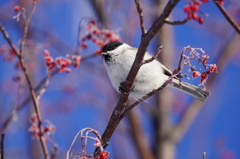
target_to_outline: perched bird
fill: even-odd
[[[125,81],[132,65],[135,59],[138,49],[130,46],[127,44],[116,41],[112,41],[105,45],[102,50],[103,62],[106,69],[111,82],[114,88],[119,92],[119,88],[121,83]],[[129,96],[137,99],[141,99],[145,95],[161,86],[168,80],[172,73],[167,67],[162,64],[157,60],[153,60],[152,62],[145,64],[141,66],[137,75],[135,79]],[[172,78],[172,83],[167,86],[169,86],[177,89],[188,94],[197,99],[203,102],[210,94],[209,92],[193,85],[183,82],[179,81],[178,77]],[[146,51],[144,58],[144,60],[150,59],[152,56]]]

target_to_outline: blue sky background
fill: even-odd
[[[56,127],[56,131],[54,136],[55,140],[59,146],[59,158],[63,158],[75,135],[80,129],[87,127],[91,127],[103,133],[112,110],[118,99],[117,94],[112,88],[101,61],[101,57],[97,57],[83,62],[79,68],[74,70],[71,74],[60,74],[51,79],[49,88],[40,101],[43,119],[49,119]],[[207,152],[207,159],[235,159],[240,158],[240,153],[239,149],[240,141],[239,135],[240,131],[238,124],[240,120],[239,114],[240,110],[239,104],[240,94],[239,84],[240,78],[240,73],[239,54],[240,48],[238,47],[224,69],[219,71],[219,75],[211,92],[211,96],[204,105],[202,109],[183,139],[177,146],[177,159],[194,159],[201,158],[203,151]],[[31,25],[36,29],[34,42],[39,48],[36,54],[39,63],[34,74],[36,81],[41,79],[46,75],[43,57],[43,50],[48,49],[54,57],[61,56],[71,53],[75,50],[77,42],[78,23],[84,17],[96,17],[90,5],[87,1],[79,0],[72,0],[71,2],[66,0],[54,0],[50,2],[46,1],[40,0],[32,20]],[[174,45],[174,49],[177,57],[182,48],[189,45],[193,47],[202,48],[210,55],[210,62],[215,62],[214,60],[218,55],[224,45],[231,40],[236,33],[219,11],[212,1],[201,7],[201,11],[210,15],[204,18],[205,22],[202,26],[193,20],[184,25],[172,26],[173,30],[174,41],[169,45]],[[32,109],[28,106],[22,110],[8,128],[6,132],[5,144],[6,158],[17,158],[16,154],[22,153],[23,158],[28,159],[32,141],[31,135],[28,131],[29,124],[29,116]],[[134,19],[130,19],[136,12],[133,2],[126,1],[114,9],[108,8],[114,1],[106,0],[106,12],[111,13],[109,29],[118,29],[123,41],[130,41],[134,47],[138,47],[140,39],[140,27],[133,28],[129,28],[124,19],[129,14],[129,20],[138,23],[138,18]],[[12,81],[12,77],[18,74],[14,68],[12,63],[5,62],[0,54],[0,125],[9,115],[13,107],[18,103],[17,92],[18,84]],[[21,36],[20,25],[12,17],[16,14],[13,10],[14,6],[20,2],[16,0],[0,0],[0,22],[6,29],[9,33],[12,40],[17,45]],[[114,148],[120,146],[115,143],[123,142],[126,147],[122,149],[125,155],[121,158],[138,158],[132,147],[131,138],[127,135],[128,127],[125,120],[120,125],[112,140],[113,144],[109,146],[107,150],[114,156],[120,155]],[[137,108],[143,124],[144,129],[150,136],[152,129],[148,116],[144,113],[143,108]],[[47,36],[43,34],[38,34],[38,29],[48,31],[65,44],[53,46],[50,42],[46,42]],[[186,1],[181,1],[174,10],[172,14],[174,19],[182,19],[186,16],[182,9]],[[225,4],[226,8],[231,9],[230,14],[235,15],[234,9],[240,8],[240,3],[236,1],[232,0]],[[146,0],[142,0],[144,12],[146,18],[150,11],[147,6],[151,6],[153,2]],[[149,49],[152,53],[155,48],[151,42]],[[0,46],[6,43],[0,35]],[[227,157],[223,158],[224,154],[233,154],[233,158]],[[146,26],[151,26],[151,20],[146,19]],[[131,30],[131,40],[127,39],[129,30]],[[91,48],[81,53],[86,54],[92,51]],[[175,58],[173,65],[177,65],[178,58]],[[185,96],[183,100],[188,101],[189,97]],[[193,81],[196,85],[199,81]],[[20,97],[20,101],[25,98]],[[151,137],[146,137],[151,141]]]

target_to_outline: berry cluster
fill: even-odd
[[[200,14],[197,14],[199,10],[199,6],[203,3],[205,3],[209,1],[207,0],[201,0],[201,2],[199,1],[195,1],[191,2],[183,8],[184,12],[188,13],[187,14],[188,19],[192,19],[198,21],[198,23],[203,24],[204,20],[201,16],[198,15]]]
[[[38,122],[36,114],[35,113],[31,116],[30,121],[31,125],[28,130],[28,131],[33,133],[33,137],[36,139],[39,139],[41,135],[45,137],[45,139],[49,138],[46,136],[50,136],[54,131],[55,133],[55,129],[56,129],[54,125],[52,125],[48,120],[48,124],[44,127],[43,134],[40,134],[39,128],[38,126]]]
[[[187,47],[185,47],[182,52],[182,56],[183,58],[181,62],[181,68],[180,70],[182,71],[184,66],[186,65],[189,66],[189,72],[191,72],[192,76],[194,79],[198,77],[200,77],[200,85],[204,86],[208,78],[208,75],[212,73],[216,73],[218,72],[216,64],[207,64],[207,63],[209,59],[209,55],[206,54],[202,49],[196,48],[192,48],[189,46]],[[186,74],[182,74],[180,71],[180,76],[183,76],[188,77],[188,75]],[[186,50],[189,50],[189,54],[188,55],[186,54]],[[198,64],[194,64],[194,62],[196,63]]]
[[[50,55],[49,51],[48,50],[44,50],[44,58],[46,65],[48,69],[48,71],[52,72],[56,67],[58,69],[60,73],[63,72],[71,73],[71,69],[68,67],[71,65],[76,68],[77,67],[78,67],[81,61],[81,56],[71,55],[73,56],[63,57],[58,57],[54,59]]]
[[[105,151],[102,144],[102,140],[99,132],[91,128],[85,128],[81,130],[80,130],[75,138],[74,139],[70,148],[67,153],[67,158],[76,158],[76,156],[72,153],[71,148],[72,150],[73,145],[76,141],[77,138],[76,137],[79,136],[81,140],[81,143],[82,147],[80,155],[79,154],[78,152],[77,157],[77,158],[84,159],[107,159],[109,156],[109,152]],[[87,154],[87,146],[89,138],[91,140],[93,140],[96,142],[93,145],[94,147],[99,148],[100,152],[98,156],[94,158],[92,154]]]
[[[95,20],[91,19],[87,19],[86,21],[82,21],[81,23],[81,27],[85,29],[85,33],[81,38],[81,47],[82,49],[86,49],[88,48],[87,41],[91,41],[92,42],[100,48],[94,52],[98,55],[101,53],[102,49],[103,46],[111,41],[119,41],[121,40],[119,35],[118,32],[111,30],[105,29],[101,29],[99,25]]]
[[[209,2],[209,0],[190,0],[189,2],[188,0],[188,5],[184,6],[183,10],[184,10],[185,13],[187,13],[187,17],[188,19],[192,19],[198,21],[198,23],[203,24],[204,20],[198,13],[199,13],[200,4],[201,5],[205,3]],[[224,1],[222,0],[214,0],[217,2],[221,5],[225,4],[224,3]]]
[[[86,42],[90,41],[96,45],[98,49],[94,52],[95,55],[99,55],[102,51],[103,46],[111,41],[119,41],[121,40],[118,33],[115,31],[110,30],[106,29],[100,29],[100,28],[96,21],[91,19],[87,19],[87,20],[81,22],[80,27],[80,32],[81,36],[79,41],[80,41],[79,47],[83,50],[87,49],[88,47],[88,43]],[[48,71],[52,72],[55,68],[59,70],[59,72],[65,72],[70,73],[72,69],[68,67],[72,65],[73,65],[74,68],[78,67],[81,61],[81,56],[77,55],[67,55],[67,57],[58,57],[54,59],[54,58],[50,56],[49,50],[45,50],[44,53],[44,58]],[[81,34],[84,30],[85,32]]]
[[[96,159],[107,159],[109,155],[110,154],[106,151],[102,151],[101,153],[100,151],[99,157]]]

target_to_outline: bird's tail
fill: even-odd
[[[203,102],[205,102],[207,97],[211,94],[207,91],[193,85],[186,83],[182,82],[178,82],[180,81],[176,79],[173,79],[173,81],[171,85],[173,87],[181,91],[186,93],[195,98]]]

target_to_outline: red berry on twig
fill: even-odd
[[[204,20],[202,17],[198,17],[200,18],[198,20],[199,24],[203,24]]]
[[[191,7],[188,5],[183,8],[184,12],[189,13],[191,12]]]
[[[198,14],[194,13],[192,13],[192,19],[196,20],[200,19],[199,18]]]
[[[192,11],[195,12],[199,10],[199,6],[197,4],[193,4],[190,6]]]
[[[15,12],[19,12],[20,11],[20,7],[19,6],[15,6],[14,9]]]
[[[193,71],[192,75],[193,77],[194,78],[195,78],[201,75],[201,73],[197,71]]]
[[[208,0],[200,0],[203,2],[201,3],[206,3],[210,1]]]
[[[81,46],[82,49],[87,49],[88,45],[87,47],[87,44],[82,43]]]

